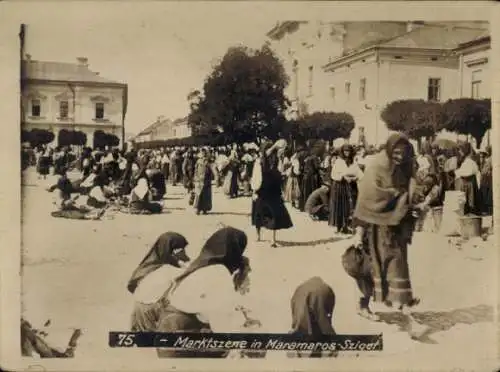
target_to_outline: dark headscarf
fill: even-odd
[[[408,211],[408,206],[406,202],[406,198],[395,197],[394,189],[398,189],[401,193],[412,193],[410,181],[413,175],[413,148],[405,135],[397,133],[390,136],[385,147],[386,151],[381,152],[375,155],[374,159],[366,169],[363,177],[359,183],[358,197],[354,213],[354,218],[370,224],[394,226],[399,224]],[[401,165],[395,166],[392,161],[392,153],[395,147],[402,142],[408,145],[408,153]]]
[[[332,318],[335,305],[335,295],[331,287],[326,284],[320,277],[313,277],[300,285],[295,291],[291,300],[292,322],[292,332],[298,334],[307,335],[315,337],[323,335],[334,335],[336,334],[332,325]]]
[[[243,254],[247,244],[247,235],[242,231],[232,227],[224,227],[213,234],[206,242],[199,255],[191,264],[182,275],[177,278],[177,283],[194,272],[202,268],[214,265],[224,265],[232,275],[238,269],[243,267],[245,260]]]
[[[188,244],[186,238],[180,234],[173,232],[166,232],[158,237],[156,241],[139,265],[134,271],[127,285],[129,292],[134,293],[141,280],[151,273],[164,265],[169,265],[180,268],[179,259],[185,262],[189,261],[189,257],[184,252],[175,256],[173,254],[174,249],[185,248]]]
[[[353,146],[349,144],[345,144],[341,147],[339,156],[345,161],[348,166],[352,164],[354,160],[355,154],[355,152]],[[350,153],[349,157],[346,157],[344,153],[345,151],[349,151]]]
[[[400,133],[393,133],[388,139],[385,146],[385,150],[392,170],[392,175],[394,187],[401,189],[407,189],[411,178],[414,173],[414,151],[413,147],[409,141],[408,137]],[[406,152],[403,160],[400,165],[396,166],[392,165],[392,155],[395,148],[401,144],[406,145]]]

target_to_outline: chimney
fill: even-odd
[[[77,60],[79,65],[81,66],[88,67],[88,58],[84,57],[78,57]]]
[[[417,28],[425,25],[425,22],[423,21],[409,21],[406,26],[407,32],[410,32]]]

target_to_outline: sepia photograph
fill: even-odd
[[[294,11],[270,12],[270,7],[287,9],[287,2],[190,2],[189,6],[173,2],[74,3],[59,6],[35,4],[32,11],[17,12],[16,37],[18,73],[18,141],[21,245],[10,253],[20,259],[18,351],[23,364],[52,371],[51,359],[63,360],[53,370],[104,370],[107,359],[126,370],[165,369],[229,369],[302,369],[411,370],[451,370],[448,364],[480,371],[498,368],[497,291],[498,247],[494,221],[495,117],[492,113],[498,48],[494,49],[493,10],[496,4],[477,6],[464,2],[463,8],[402,6],[395,16],[372,10],[374,4],[348,12],[346,3],[295,3]],[[298,12],[298,5],[316,12]]]

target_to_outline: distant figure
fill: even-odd
[[[314,277],[300,284],[295,291],[291,299],[292,323],[292,329],[291,333],[298,335],[311,336],[317,338],[326,335],[335,335],[336,333],[332,325],[332,321],[335,304],[335,295],[331,287],[326,284],[320,277]],[[295,356],[300,357],[327,357],[336,356],[336,352],[332,350],[323,352],[320,350],[315,350],[311,352],[299,352],[288,355],[291,357]]]

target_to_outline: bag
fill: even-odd
[[[342,256],[342,264],[347,274],[352,277],[357,279],[358,278],[371,275],[371,259],[362,246],[358,246],[350,245]]]
[[[191,192],[189,198],[188,203],[191,207],[192,206],[194,205],[195,197],[195,193],[193,192]]]

